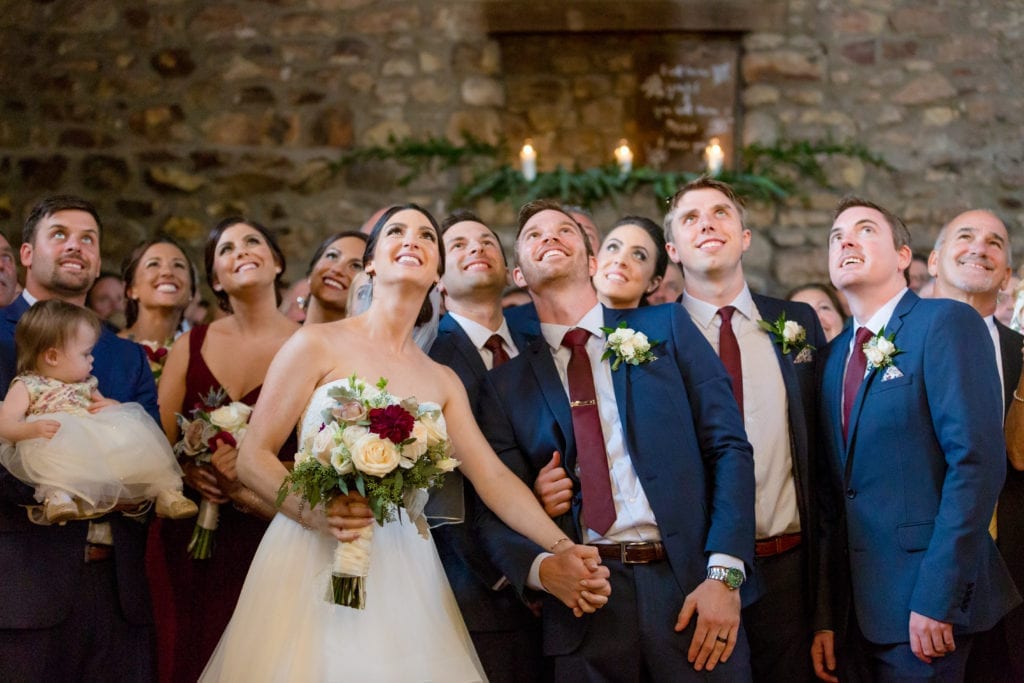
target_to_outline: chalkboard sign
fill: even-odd
[[[735,148],[734,135],[737,83],[738,44],[731,40],[688,40],[679,41],[677,48],[637,53],[636,123],[640,145],[640,163],[665,170],[696,171],[705,168],[704,150],[711,138],[718,138],[729,166]]]

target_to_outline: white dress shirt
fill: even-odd
[[[632,463],[624,436],[613,385],[610,362],[600,359],[605,350],[604,310],[598,303],[574,325],[568,326],[549,323],[541,323],[541,332],[551,351],[558,374],[568,399],[569,394],[567,372],[571,350],[561,345],[565,333],[574,328],[581,328],[591,332],[586,347],[593,375],[598,408],[608,461],[613,501],[616,513],[616,520],[604,536],[586,526],[586,501],[584,501],[580,519],[584,543],[617,543],[661,540],[655,517]],[[712,553],[707,566],[724,566],[744,570],[744,564],[740,559],[721,553]],[[533,563],[527,583],[531,588],[544,589],[539,579],[539,563],[552,553],[540,553]],[[617,372],[624,372],[625,368],[621,366]]]
[[[995,323],[995,319],[994,314],[983,318],[989,331],[994,346],[997,369],[1000,380],[1000,405],[1004,404],[1005,388],[1005,381],[1000,342],[999,333]]]
[[[756,496],[756,538],[764,539],[801,530],[795,483],[793,475],[792,452],[788,414],[788,396],[771,335],[759,327],[758,322],[762,318],[752,298],[748,286],[744,285],[743,289],[730,304],[739,314],[731,316],[732,325],[742,357],[743,413],[746,432],[754,453]],[[718,354],[721,322],[717,307],[684,292],[682,303],[698,328]]]
[[[449,315],[458,323],[478,351],[487,370],[493,369],[493,353],[484,346],[491,336],[496,334],[501,337],[504,348],[510,359],[518,356],[518,350],[512,339],[506,320],[502,318],[501,324],[497,330],[490,330],[485,326],[459,314],[449,311]]]

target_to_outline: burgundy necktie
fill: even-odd
[[[582,492],[582,502],[586,525],[603,536],[617,519],[610,484],[609,468],[597,402],[591,366],[585,345],[591,334],[585,329],[573,328],[566,333],[561,344],[571,350],[567,373],[571,410]]]
[[[864,378],[866,367],[866,356],[862,347],[872,338],[873,334],[867,327],[860,327],[856,334],[852,352],[848,361],[843,386],[843,436],[846,440],[851,411],[860,386]]]
[[[510,358],[503,345],[503,341],[501,336],[497,334],[492,334],[484,344],[484,348],[488,349],[492,354],[492,368],[496,368],[508,361]]]
[[[742,417],[744,412],[742,368],[742,361],[739,346],[731,323],[731,319],[736,310],[734,306],[726,306],[718,310],[721,321],[719,340],[719,355],[721,360],[732,380],[733,392]]]

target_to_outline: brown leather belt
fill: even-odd
[[[114,550],[112,545],[87,543],[85,547],[84,559],[85,563],[94,563],[109,560],[113,555]]]
[[[618,560],[626,564],[644,564],[664,560],[666,556],[663,544],[659,542],[631,542],[615,544],[590,544],[598,549],[599,556],[604,559]]]
[[[786,534],[755,541],[755,557],[768,557],[778,555],[786,552],[800,545],[802,541],[802,536],[800,532]]]

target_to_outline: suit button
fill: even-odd
[[[851,500],[855,498],[857,494],[856,490],[852,488],[850,488],[846,490],[846,497]]]

